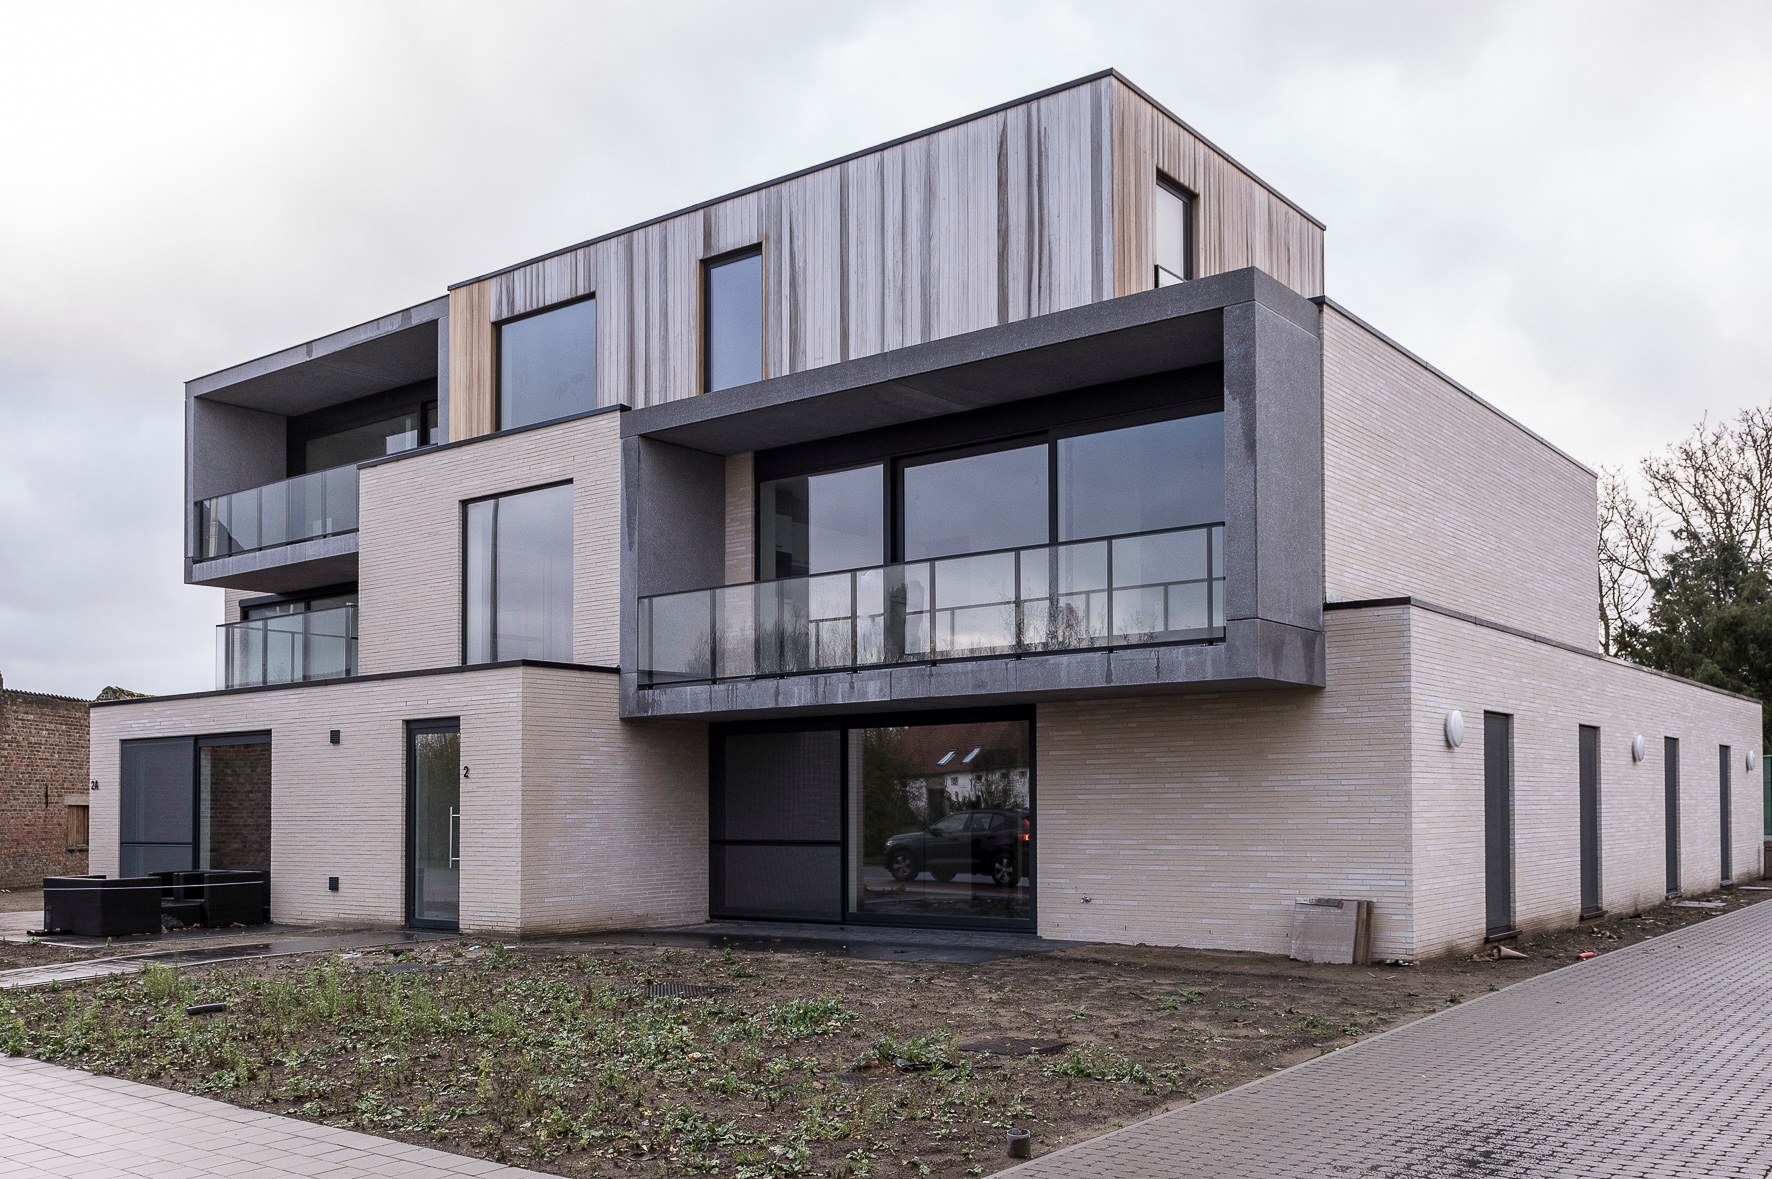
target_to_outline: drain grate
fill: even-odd
[[[727,992],[731,987],[712,985],[705,985],[676,982],[662,982],[639,988],[636,993],[644,998],[667,998],[688,999],[703,998]]]

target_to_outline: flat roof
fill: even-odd
[[[1261,178],[1112,67],[853,152],[657,216],[451,284],[450,291],[655,225],[681,216],[803,177],[1075,88],[1111,78],[1120,82],[1281,202],[1322,230],[1327,226]]]

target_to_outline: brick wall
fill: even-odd
[[[364,469],[360,477],[359,635],[360,667],[365,674],[456,665],[462,660],[462,501],[570,479],[573,487],[574,573],[572,634],[574,662],[611,666],[619,659],[619,414],[608,413]]]
[[[88,853],[68,850],[68,795],[85,802],[87,794],[87,701],[7,689],[0,680],[0,888],[39,883],[44,875],[79,874],[87,871]]]
[[[504,667],[366,681],[341,681],[262,692],[136,702],[92,709],[92,776],[101,781],[92,816],[94,870],[115,873],[118,853],[117,775],[123,739],[270,730],[272,911],[275,920],[294,923],[398,925],[404,921],[405,720],[459,717],[461,729],[461,925],[469,934],[580,930],[679,923],[706,918],[706,726],[632,725],[616,719],[615,678],[605,673],[543,668]],[[340,892],[326,889],[331,876],[340,877]],[[333,728],[342,732],[339,746],[328,743]]]
[[[207,789],[209,800],[209,867],[234,870],[269,870],[271,866],[271,745],[265,742],[256,744],[213,746],[199,750],[200,780]]]
[[[1598,646],[1596,481],[1591,473],[1332,307],[1322,313],[1324,426],[1325,576],[1329,600],[1354,600],[1411,595],[1593,650]]]

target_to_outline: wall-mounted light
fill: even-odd
[[[1749,749],[1746,754],[1746,769],[1751,772],[1754,771],[1757,765],[1758,758],[1757,751]]]
[[[1633,762],[1641,763],[1646,755],[1646,744],[1645,739],[1640,733],[1632,737],[1630,749]]]
[[[1464,738],[1464,720],[1460,711],[1455,709],[1448,712],[1444,720],[1444,735],[1447,746],[1454,749],[1459,748]]]
[[[333,729],[329,731],[329,743],[333,745],[337,745],[341,744],[341,731],[337,729]]]

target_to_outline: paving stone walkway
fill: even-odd
[[[1544,1176],[1766,1179],[1772,1167],[1772,909],[1769,902],[1529,980],[1221,1095],[1058,1151],[1003,1173],[1020,1179],[1086,1175],[1093,1179],[1451,1179]]]
[[[539,1173],[232,1106],[203,1098],[23,1059],[0,1057],[0,1176],[61,1177],[84,1179],[213,1179],[324,1177],[328,1179],[514,1179]]]

